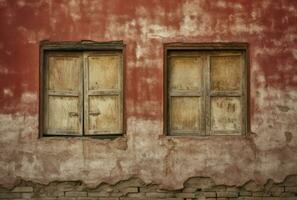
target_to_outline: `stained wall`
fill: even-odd
[[[0,0],[0,184],[8,187],[15,185],[20,179],[45,184],[55,181],[82,181],[89,186],[95,186],[102,182],[112,184],[131,177],[138,177],[147,183],[153,183],[167,189],[179,189],[187,179],[194,176],[212,177],[216,184],[241,185],[250,180],[263,184],[269,179],[280,182],[288,175],[297,174],[297,52],[297,2],[290,0],[264,0],[260,1],[240,0],[220,0],[216,1],[200,0],[149,0],[108,0],[63,0],[17,1]],[[72,138],[38,138],[39,72],[39,44],[41,40],[60,41],[78,41],[83,40],[106,41],[123,40],[126,45],[125,91],[126,135],[114,140],[107,140]],[[163,131],[163,44],[173,42],[245,42],[249,43],[250,58],[249,83],[249,116],[251,129],[248,137],[165,137]]]

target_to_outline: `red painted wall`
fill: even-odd
[[[241,184],[251,179],[263,182],[269,178],[281,180],[287,175],[297,173],[297,134],[297,44],[297,1],[287,0],[278,1],[270,0],[255,1],[245,0],[221,0],[217,1],[199,0],[188,1],[184,0],[124,0],[95,1],[89,0],[52,0],[30,1],[18,0],[14,1],[0,0],[0,151],[0,183],[5,185],[14,184],[17,179],[24,179],[46,183],[55,180],[82,180],[89,184],[97,184],[102,181],[113,182],[132,176],[138,176],[149,182],[157,182],[165,187],[178,188],[190,176],[210,176],[219,183],[228,184]],[[127,123],[127,135],[114,141],[107,141],[72,139],[38,139],[39,42],[43,40],[58,41],[76,41],[85,40],[106,41],[123,40],[126,45],[126,86],[125,90]],[[186,137],[174,138],[163,137],[163,44],[170,42],[246,42],[250,44],[250,103],[249,107],[252,134],[248,137],[233,138],[229,137],[197,138]],[[79,167],[69,167],[75,164]]]

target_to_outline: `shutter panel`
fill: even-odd
[[[169,116],[170,120],[169,125],[169,132],[174,135],[191,134],[205,134],[205,128],[204,107],[203,109],[204,101],[204,88],[203,73],[204,69],[203,65],[205,59],[200,55],[196,53],[189,53],[185,54],[179,53],[172,53],[169,58]]]
[[[84,86],[85,96],[84,106],[85,114],[84,122],[85,134],[88,135],[122,134],[123,130],[123,114],[122,76],[122,57],[121,52],[86,52],[84,56],[85,58],[85,82]]]
[[[49,53],[46,57],[46,76],[45,87],[46,92],[45,99],[45,134],[50,135],[82,135],[82,72],[83,67],[81,54],[77,53],[63,53],[59,52],[57,53]]]
[[[242,54],[215,53],[210,58],[210,124],[210,134],[241,134],[243,127],[242,128],[243,120],[243,112],[242,103],[244,98],[243,89],[243,79],[244,75],[243,70],[244,66]]]

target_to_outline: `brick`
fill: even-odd
[[[76,197],[83,197],[87,196],[87,192],[83,192],[79,191],[81,192],[67,192],[66,191],[65,196]]]
[[[110,197],[120,197],[126,195],[124,193],[120,192],[111,192],[113,193],[109,193]],[[136,194],[134,193],[128,193],[131,194]]]
[[[216,193],[214,192],[202,192],[198,191],[200,192],[195,192],[195,197],[199,199],[199,198],[212,197],[216,197]]]
[[[260,200],[284,200],[286,199],[282,199],[278,197],[264,197]]]
[[[255,200],[255,197],[238,197],[238,200]]]
[[[147,195],[144,193],[130,193],[126,195],[129,197],[139,198],[143,198]]]
[[[235,187],[227,187],[226,190],[228,192],[239,192],[239,188]]]
[[[187,193],[190,192],[196,192],[197,190],[197,188],[195,187],[187,187],[182,190],[182,191]]]
[[[122,192],[125,193],[137,193],[138,191],[138,187],[127,187],[125,188],[118,189]]]
[[[227,192],[217,192],[217,197],[238,197],[238,192],[229,192],[225,191]]]
[[[54,199],[57,200],[77,200],[77,198],[69,197],[61,197],[58,199]]]
[[[271,194],[267,192],[263,192],[262,191],[258,192],[254,192],[253,195],[253,196],[258,197],[264,197],[271,196]]]
[[[285,187],[281,186],[272,186],[269,190],[269,191],[274,192],[285,192]]]
[[[297,185],[296,187],[292,186],[288,186],[290,187],[285,187],[285,191],[288,192],[292,192],[297,193]]]
[[[21,197],[21,193],[17,193],[7,192],[3,192],[5,193],[0,193],[0,199],[7,199],[16,198],[20,198]]]
[[[95,197],[80,197],[76,198],[76,200],[97,200],[97,198]],[[58,198],[58,200],[59,200],[59,199]]]
[[[40,198],[32,198],[29,200],[57,200],[57,198],[53,197],[44,197]],[[59,198],[59,200],[75,200],[75,198],[67,198],[61,197],[63,198]]]
[[[10,192],[10,190],[5,188],[0,188],[0,193],[9,192]]]
[[[146,193],[146,197],[155,198],[163,198],[170,197],[174,197],[174,194],[168,193],[164,193],[152,192],[148,192],[150,193]]]
[[[246,191],[240,191],[239,194],[239,196],[252,196],[252,192]]]
[[[88,196],[93,197],[109,197],[110,195],[110,193],[104,192],[88,192]]]
[[[97,200],[119,200],[119,198],[117,197],[101,197]]]
[[[272,186],[269,191],[270,191],[271,195],[274,196],[280,196],[284,191],[285,193],[285,188],[283,187]]]
[[[139,192],[155,192],[159,189],[158,186],[154,185],[150,186],[144,187],[139,187]]]
[[[285,193],[281,193],[280,196],[281,197],[292,197],[296,196],[296,194],[292,192],[283,192]]]
[[[204,196],[207,197],[216,197],[216,192],[203,192]]]
[[[221,191],[226,191],[227,187],[223,185],[217,185],[219,186],[214,186],[210,188],[205,189],[202,191],[212,191],[216,192]]]
[[[193,193],[176,193],[175,195],[176,197],[189,198],[195,198],[195,194]]]
[[[21,194],[22,198],[29,199],[33,197],[34,193],[23,193]]]
[[[237,200],[263,200],[263,197],[238,197]]]
[[[33,188],[31,187],[16,187],[11,191],[14,192],[33,192]]]

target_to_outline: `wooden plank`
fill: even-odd
[[[92,55],[88,56],[88,60],[89,86],[89,90],[111,89],[119,89],[120,87],[120,82],[119,84],[120,78],[120,57],[119,55],[115,55],[111,54],[113,55]]]
[[[63,53],[65,54],[56,55],[58,54],[53,54],[49,55],[48,60],[49,64],[48,65],[48,89],[51,90],[78,91],[80,86],[80,68],[81,60],[78,53],[68,53],[70,54]]]
[[[229,135],[234,135],[232,136],[237,135],[242,135],[242,131],[240,130],[227,130],[229,131],[222,130],[224,131],[220,130],[212,130],[210,134],[211,135],[218,135],[216,136],[220,135],[224,135],[228,136]]]
[[[49,134],[62,135],[68,134],[73,136],[73,132],[77,135],[82,135],[82,126],[83,110],[81,105],[83,101],[82,88],[82,60],[81,53],[75,52],[51,52],[46,55],[45,83],[44,86],[45,91],[44,104],[44,134],[51,135]]]
[[[169,86],[171,90],[192,90],[201,91],[203,86],[202,85],[202,76],[203,72],[202,59],[201,57],[171,57],[170,59],[169,74],[170,72],[169,81]]]
[[[249,81],[248,74],[248,57],[246,53],[247,52],[243,52],[242,59],[241,58],[242,74],[242,81],[241,85],[242,89],[242,96],[241,100],[242,110],[242,128],[241,132],[243,135],[247,135],[248,127],[249,116],[248,111],[248,89],[248,79]]]
[[[49,96],[48,99],[48,124],[46,133],[49,134],[53,132],[57,132],[57,130],[65,130],[63,131],[70,130],[76,133],[76,134],[80,134],[80,127],[81,125],[79,117],[80,113],[80,109],[79,98],[77,97],[65,97],[53,96]]]
[[[105,52],[101,52],[84,52],[84,58],[85,62],[84,67],[84,71],[85,75],[84,80],[84,93],[85,97],[84,110],[85,117],[84,118],[84,135],[99,135],[118,134],[123,133],[123,68],[123,62],[121,52],[115,51]]]
[[[212,97],[211,100],[211,130],[214,131],[234,131],[241,130],[242,117],[241,98],[239,97]]]
[[[51,136],[79,136],[81,135],[76,132],[78,131],[67,129],[48,129],[46,133],[46,135]]]
[[[205,71],[204,75],[205,93],[205,107],[204,111],[205,119],[205,131],[206,129],[205,135],[210,135],[211,124],[210,121],[211,121],[210,112],[211,107],[210,102],[210,57],[208,54],[205,58]]]
[[[87,135],[93,133],[91,132],[106,133],[117,133],[122,129],[121,125],[120,116],[120,97],[118,96],[90,96],[89,99],[89,111],[88,115],[89,125],[88,130],[94,130],[92,132],[88,131]]]
[[[84,115],[83,122],[84,126],[83,127],[84,135],[87,135],[89,130],[89,95],[89,89],[88,91],[89,85],[89,75],[88,58],[88,54],[89,53],[85,52],[83,54],[83,62],[84,72],[83,70],[84,77],[83,81],[84,85],[83,89],[84,99]]]
[[[78,96],[76,97],[80,96],[80,91],[60,91],[52,90],[48,90],[48,95],[53,96]]]
[[[117,89],[108,89],[106,90],[88,90],[88,95],[117,95],[121,94],[121,90]]]
[[[100,42],[99,42],[87,40],[84,40],[76,42],[70,41],[54,42],[45,40],[40,43],[40,47],[43,51],[47,50],[56,51],[80,51],[101,50],[123,50],[125,46],[125,44],[121,41]]]
[[[210,50],[215,51],[219,50],[223,51],[238,50],[246,50],[250,44],[246,43],[231,42],[225,43],[226,42],[216,43],[183,43],[177,42],[179,43],[168,43],[164,44],[164,48],[167,50],[173,51],[174,50],[183,51],[187,50],[186,51],[192,50],[190,51],[197,51]]]
[[[121,135],[123,134],[122,130],[114,130],[111,132],[110,130],[106,131],[93,130],[89,130],[88,133],[89,134],[85,136],[99,136],[103,135],[108,136],[117,135]]]
[[[220,56],[211,56],[210,59],[210,79],[211,79],[210,83],[211,91],[241,91],[242,69],[241,60],[241,56],[231,56],[224,55]]]
[[[174,91],[170,91],[169,94],[171,96],[203,96],[203,92],[191,91],[184,90],[186,91],[180,90],[172,90]]]
[[[172,131],[176,130],[187,131],[192,131],[201,132],[202,128],[202,124],[201,99],[200,97],[172,97],[171,99],[170,114],[170,130]]]
[[[218,96],[225,97],[223,96],[228,97],[226,96],[234,97],[238,97],[242,96],[242,92],[240,91],[210,91],[209,94],[211,96]]]

